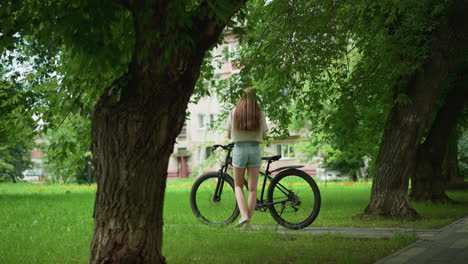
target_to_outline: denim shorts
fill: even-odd
[[[232,162],[233,166],[238,168],[259,167],[261,166],[261,153],[259,143],[255,141],[241,141],[235,143]]]

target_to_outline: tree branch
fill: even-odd
[[[201,48],[208,49],[213,42],[213,38],[217,38],[228,22],[237,11],[244,5],[247,0],[233,0],[213,1],[207,0],[202,2],[197,10],[192,15],[195,29],[193,33],[194,38],[201,47]]]

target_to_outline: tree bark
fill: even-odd
[[[432,33],[429,57],[424,64],[422,70],[415,72],[408,82],[401,87],[394,86],[395,96],[402,92],[411,99],[411,103],[394,103],[388,116],[376,161],[376,174],[372,187],[370,202],[365,210],[365,214],[412,219],[418,217],[417,212],[409,205],[408,194],[409,177],[414,174],[416,167],[417,150],[422,138],[429,127],[433,111],[437,106],[444,90],[448,74],[453,68],[454,60],[463,53],[468,39],[465,25],[468,23],[466,13],[468,9],[466,1],[454,1],[450,9],[438,28]]]
[[[454,134],[458,121],[468,97],[468,90],[463,86],[463,82],[456,82],[455,86],[451,89],[446,98],[444,104],[438,112],[424,143],[420,145],[418,150],[417,165],[415,173],[411,176],[411,189],[410,196],[411,200],[418,201],[447,202],[453,201],[445,194],[446,187],[448,182],[447,173],[443,173],[443,163],[444,159],[448,154],[449,150],[448,146]]]
[[[10,175],[12,179],[13,184],[14,183],[17,183],[17,180],[15,175],[14,174],[10,174]]]
[[[200,72],[200,68],[204,54],[218,39],[226,22],[240,7],[243,1],[219,1],[225,9],[230,8],[225,17],[209,16],[206,11],[192,17],[193,27],[175,26],[175,21],[169,20],[166,1],[133,1],[126,4],[131,10],[134,18],[136,39],[134,56],[127,73],[112,84],[101,97],[95,108],[92,125],[93,155],[95,160],[96,178],[98,189],[96,196],[94,216],[95,220],[94,233],[92,242],[90,263],[165,263],[162,251],[163,205],[169,157],[172,152],[176,137],[180,131],[184,122],[187,105]],[[202,2],[198,8],[209,8],[209,4]],[[160,43],[175,36],[173,43]],[[190,39],[186,45],[180,41]],[[148,12],[154,15],[148,19]],[[166,37],[157,39],[157,35]]]
[[[458,142],[455,137],[452,137],[447,149],[442,166],[442,176],[448,179],[447,190],[455,190],[468,189],[468,183],[464,181],[463,177],[460,173],[457,154],[458,154]]]
[[[179,107],[187,104],[188,96],[180,96],[178,100],[170,100],[156,94],[145,97],[140,96],[122,99],[116,106],[102,97],[96,108],[93,123],[93,152],[97,162],[97,179],[98,189],[95,206],[95,225],[91,259],[91,263],[152,263],[165,262],[161,251],[162,245],[162,212],[168,160],[175,142],[175,136],[180,129],[185,108]],[[176,87],[172,86],[166,86],[167,90]]]

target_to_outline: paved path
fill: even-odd
[[[468,216],[465,217],[443,228],[433,236],[425,239],[419,240],[412,244],[376,262],[380,264],[391,264],[395,263],[402,264],[404,263],[419,264],[425,263],[430,264],[468,264]]]
[[[419,240],[400,250],[376,262],[376,264],[453,264],[468,264],[468,215],[440,229],[416,229],[394,228],[370,228],[348,227],[308,227],[301,230],[290,230],[282,227],[264,226],[253,226],[252,229],[277,229],[278,232],[288,234],[322,235],[327,234],[338,236],[346,236],[364,238],[374,238],[391,237],[397,234],[402,234],[415,233]]]
[[[371,238],[376,238],[391,237],[400,234],[416,234],[419,240],[396,252],[376,262],[379,264],[450,264],[468,264],[468,216],[464,217],[440,229],[382,228],[341,227],[309,227],[299,230],[292,230],[284,228],[281,226],[252,226],[251,230],[245,229],[246,233],[255,230],[262,230],[266,229],[273,230],[277,229],[278,233],[304,235],[324,235],[328,234],[336,236],[348,237]]]
[[[268,226],[252,226],[253,230],[269,229],[273,230],[277,228],[277,232],[286,234],[309,235],[330,235],[344,237],[372,238],[389,238],[399,234],[410,234],[414,233],[420,239],[429,239],[439,233],[443,229],[422,229],[400,228],[376,228],[354,227],[308,227],[303,229],[297,230],[292,230],[279,226],[280,227]]]

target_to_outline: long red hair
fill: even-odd
[[[239,99],[234,110],[233,125],[236,130],[247,131],[256,131],[260,130],[260,124],[261,112],[257,101],[255,92],[250,88],[246,88]]]

